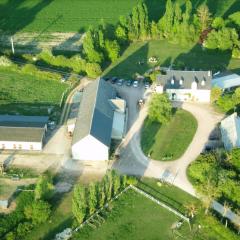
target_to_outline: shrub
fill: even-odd
[[[13,64],[11,60],[5,56],[0,56],[0,66],[7,67],[11,66]]]
[[[86,72],[89,77],[94,78],[95,78],[101,75],[102,71],[101,66],[99,64],[95,63],[87,63],[86,66]]]
[[[52,178],[50,174],[47,173],[41,176],[40,176],[37,182],[35,190],[35,200],[41,200],[39,199],[46,200],[52,197],[54,187],[53,184]]]
[[[30,205],[25,207],[24,212],[25,217],[30,220],[31,220],[34,225],[39,224],[45,222],[49,217],[51,212],[50,207],[50,206],[47,202],[43,201],[39,200],[41,201],[36,201],[34,202]]]

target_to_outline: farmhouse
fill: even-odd
[[[0,115],[0,149],[17,150],[42,150],[44,142],[44,139],[47,128],[48,117],[40,116],[26,116]]]
[[[76,122],[73,134],[72,145],[72,157],[77,160],[94,161],[109,160],[109,150],[111,142],[111,139],[120,139],[124,136],[125,122],[125,111],[126,105],[125,101],[117,97],[116,90],[108,83],[101,79],[100,78],[87,86],[83,93],[83,94]]]
[[[229,89],[234,88],[240,86],[240,76],[238,74],[232,73],[221,73],[223,74],[218,74],[213,77],[212,82],[212,87],[218,87],[222,89],[223,90],[231,90]]]
[[[233,148],[240,147],[240,119],[237,115],[237,113],[234,113],[221,121],[221,125],[220,129],[221,129],[222,140],[224,144],[224,146],[226,150],[230,150]]]
[[[157,83],[156,92],[161,93],[166,92],[171,100],[180,101],[187,101],[206,102],[210,102],[211,84],[212,75],[211,71],[190,71],[170,70],[166,70],[165,74],[161,74],[157,76]]]

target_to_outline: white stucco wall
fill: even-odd
[[[89,135],[72,146],[72,155],[73,159],[77,160],[90,161],[101,161],[108,160],[109,158],[109,150],[108,146],[105,145],[92,136],[90,135]]]
[[[38,151],[42,150],[42,142],[26,142],[10,141],[0,141],[0,149],[15,150],[33,150]]]
[[[205,102],[210,102],[210,97],[211,91],[209,90],[201,90],[183,89],[167,89],[166,92],[171,100],[172,100],[172,95],[175,94],[175,96],[174,100],[179,101],[188,101]]]

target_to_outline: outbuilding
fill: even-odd
[[[233,113],[233,114],[227,117],[223,120],[221,122],[221,126],[220,126],[222,138],[223,143],[226,150],[230,150],[234,148],[239,148],[240,146],[240,119],[237,115],[237,113]]]
[[[38,151],[42,150],[44,142],[45,135],[47,128],[48,117],[42,116],[36,116],[4,115],[0,115],[0,149],[5,150],[3,149],[10,150],[34,150]]]
[[[223,90],[229,89],[227,90],[229,90],[233,88],[238,87],[240,86],[240,76],[238,74],[232,73],[221,73],[214,76],[212,80],[212,87],[217,87],[222,89]]]
[[[97,80],[88,85],[84,90],[77,118],[73,134],[72,145],[72,157],[77,160],[92,161],[103,161],[109,159],[109,151],[111,143],[111,139],[120,139],[124,136],[125,114],[125,109],[126,105],[125,101],[117,97],[116,90],[110,84],[102,79],[97,79]]]
[[[164,74],[157,75],[157,80],[156,93],[162,93],[166,92],[171,100],[176,101],[187,101],[202,102],[206,102],[206,103],[210,102],[211,88],[211,83],[212,75],[211,71],[188,71],[172,70],[168,69]]]

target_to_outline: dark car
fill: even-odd
[[[110,77],[104,77],[103,80],[108,81],[110,80]]]
[[[113,84],[115,84],[117,82],[118,78],[116,77],[112,77],[111,82]]]
[[[132,84],[132,80],[127,80],[126,82],[126,86],[129,86],[129,88]]]

